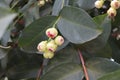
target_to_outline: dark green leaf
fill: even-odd
[[[10,79],[15,80],[25,79],[24,78],[26,79],[31,78],[36,78],[36,76],[41,65],[43,60],[42,59],[42,55],[34,54],[36,53],[32,54],[29,54],[19,50],[18,48],[16,49],[17,48],[10,50],[7,58],[8,58],[7,66],[6,73],[6,77],[7,75]]]
[[[115,37],[115,40],[114,38],[110,38],[109,42],[111,47],[112,53],[112,57],[116,62],[120,63],[120,48],[116,42],[117,41]]]
[[[36,77],[40,67],[39,66],[41,65],[37,64],[37,65],[34,63],[28,63],[24,64],[24,63],[16,66],[14,66],[8,70],[7,75],[10,79],[17,80],[24,79],[35,78]],[[34,66],[33,67],[33,65],[34,65]]]
[[[9,3],[10,5],[11,0],[0,0],[0,7],[3,8],[9,8]]]
[[[58,16],[59,14],[59,13],[63,7],[68,5],[69,4],[69,0],[55,0],[55,2],[53,6],[52,15]]]
[[[1,68],[1,65],[0,68],[0,79],[4,74],[5,73],[4,69]]]
[[[52,27],[52,26],[57,19],[57,17],[53,16],[45,16],[47,17],[43,17],[37,20],[36,20],[26,28],[24,29],[21,36],[19,40],[19,44],[21,48],[22,47],[23,50],[30,52],[36,52],[37,50],[37,48],[36,48],[39,42],[43,41],[41,40],[46,40],[47,38],[45,34],[45,30],[46,32],[47,28]]]
[[[27,26],[33,22],[35,20],[40,18],[39,11],[39,6],[35,6],[33,7],[32,7],[28,9],[22,14],[24,14],[25,22],[26,27]]]
[[[9,9],[3,8],[0,7],[0,40],[3,35],[5,31],[8,27],[9,25],[16,16],[16,13],[11,12]]]
[[[94,2],[97,0],[69,0],[70,2],[69,1],[70,5],[77,7],[84,8],[82,9],[88,10],[94,8]]]
[[[109,59],[103,58],[92,58],[88,60],[86,64],[87,66],[88,71],[89,69],[89,74],[91,78],[91,80],[96,80],[101,77],[108,73],[115,71],[119,69],[120,69],[120,65],[118,63],[114,62]]]
[[[41,80],[82,80],[84,76],[82,69],[80,66],[80,65],[73,63],[68,63],[66,64],[62,64],[57,66],[49,71],[44,75],[42,76]]]
[[[105,16],[107,15],[101,15],[94,18],[94,19],[97,24],[103,29],[103,33],[95,39],[83,45],[86,47],[87,51],[91,52],[89,53],[94,53],[98,50],[102,48],[106,45],[108,39],[111,31],[111,20],[107,17]]]
[[[56,54],[53,59],[50,60],[48,64],[44,70],[45,73],[50,70],[61,64],[70,63],[68,62],[78,63],[79,64],[80,63],[78,54],[77,51],[74,49],[75,48],[69,45],[68,46],[61,50],[57,52],[56,53]]]
[[[51,14],[53,7],[53,5],[49,4],[48,4],[43,7],[45,8],[40,8],[40,13],[39,13],[41,17],[44,16]]]
[[[55,2],[53,6],[52,15],[53,15],[57,16],[62,8],[63,8],[65,0],[55,0]]]
[[[64,7],[61,12],[60,17],[60,21],[58,23],[58,27],[60,31],[63,35],[65,37],[71,42],[77,44],[81,44],[91,40],[94,39],[100,35],[102,31],[101,30],[96,24],[96,22],[95,24],[93,20],[84,10],[72,7]]]
[[[0,59],[4,58],[6,56],[8,52],[8,51],[5,50],[0,48]]]
[[[93,54],[92,52],[91,55],[94,54],[92,55],[98,57],[111,58],[112,56],[112,50],[109,44],[106,44],[105,46],[97,51]]]
[[[117,10],[117,15],[115,16],[115,19],[112,21],[112,24],[115,27],[117,26],[117,27],[120,26],[120,22],[119,22],[120,21],[120,17],[119,16],[120,16],[120,9]],[[115,20],[115,21],[114,21]]]
[[[3,35],[1,39],[1,45],[6,46],[7,46],[8,41],[9,43],[10,37],[10,29],[7,29]],[[13,28],[12,26],[11,28]]]
[[[120,78],[120,70],[118,70],[107,74],[97,80],[119,80]]]

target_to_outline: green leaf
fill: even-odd
[[[22,63],[22,64],[14,66],[8,70],[7,75],[7,77],[11,78],[9,79],[17,80],[24,79],[35,78],[36,77],[39,70],[39,64],[37,65],[34,63]],[[34,66],[33,67],[33,65],[34,65]]]
[[[73,63],[68,63],[66,64],[62,64],[57,66],[49,71],[44,75],[42,76],[41,80],[82,80],[84,76],[82,69],[80,66],[80,65]]]
[[[8,63],[7,61],[7,67],[5,71],[7,72],[5,73],[8,78],[9,76],[9,79],[14,80],[26,79],[31,78],[36,78],[36,77],[41,65],[42,65],[43,60],[43,56],[42,55],[34,54],[36,53],[32,54],[29,54],[19,50],[18,48],[14,48],[10,50],[7,56]]]
[[[105,16],[107,15],[99,15],[101,16],[94,17],[94,20],[103,30],[102,34],[97,37],[97,38],[83,45],[87,48],[85,49],[91,53],[96,53],[97,50],[98,52],[98,50],[103,48],[106,44],[110,34],[111,30],[111,20],[107,17]]]
[[[117,41],[115,37],[115,40],[114,38],[110,38],[109,42],[111,47],[112,53],[112,57],[116,62],[120,63],[120,48],[117,42],[115,41]]]
[[[46,40],[47,38],[47,36],[45,34],[46,29],[50,27],[52,27],[52,26],[55,22],[57,19],[57,17],[53,16],[45,16],[47,17],[43,17],[37,20],[36,20],[32,23],[26,28],[24,29],[21,36],[19,40],[19,42],[20,48],[21,46],[23,50],[29,52],[36,52],[37,50],[37,48],[36,48],[39,42],[43,41],[41,40]]]
[[[120,70],[118,70],[107,74],[97,80],[119,80],[120,78]]]
[[[44,74],[45,73],[52,69],[61,64],[70,63],[68,62],[77,63],[79,64],[80,63],[79,58],[78,51],[77,53],[76,49],[73,49],[75,48],[70,45],[69,45],[67,46],[61,50],[57,52],[56,53],[56,54],[53,59],[50,60],[48,64],[44,70]]]
[[[9,9],[3,8],[0,7],[0,40],[3,35],[5,31],[9,26],[9,25],[16,16],[17,14],[10,11]]]
[[[55,0],[55,2],[53,6],[52,15],[58,16],[59,13],[62,8],[63,8],[65,0]]]
[[[0,7],[3,8],[9,8],[9,6],[11,1],[9,0],[8,1],[4,0],[0,0]]]
[[[0,48],[0,60],[6,56],[8,52],[9,51],[4,51],[6,50]]]
[[[94,2],[97,0],[69,0],[70,2],[69,1],[70,5],[81,8],[87,10],[94,8]]]
[[[58,16],[59,14],[59,13],[64,6],[68,6],[69,2],[69,0],[55,0],[55,2],[53,6],[52,13],[52,15]]]
[[[104,15],[100,15],[93,18],[95,22],[99,25],[103,24],[104,21],[107,16],[107,14],[102,14]],[[102,26],[101,26],[102,28],[104,27]]]
[[[25,20],[25,25],[27,26],[33,22],[35,20],[39,19],[40,18],[39,11],[39,6],[35,6],[30,8],[29,8],[24,12],[23,12]]]
[[[116,21],[112,21],[112,25],[115,27],[118,26],[116,27],[120,26],[120,21],[119,23],[120,19],[120,16],[119,18],[120,14],[120,7],[117,11],[117,15],[116,15],[114,20]]]
[[[96,80],[101,77],[108,73],[115,71],[119,69],[120,69],[120,65],[118,63],[114,62],[109,59],[103,58],[93,58],[89,59],[86,63],[87,69],[89,70],[89,74],[91,78],[91,80]]]
[[[96,51],[93,55],[97,57],[110,58],[112,57],[112,50],[109,44],[106,44],[104,47]]]
[[[58,27],[63,36],[67,38],[70,42],[77,44],[81,44],[89,41],[94,39],[100,35],[102,31],[101,30],[96,24],[93,20],[84,10],[72,7],[64,7],[61,12],[60,15],[60,19],[58,23]]]

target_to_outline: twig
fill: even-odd
[[[84,60],[82,54],[80,50],[78,50],[80,59],[81,61],[84,72],[86,80],[89,80],[88,72],[87,71]]]
[[[43,68],[48,64],[49,60],[50,59],[44,59],[42,64],[38,72],[38,74],[36,80],[40,80],[40,76],[42,75]]]
[[[11,46],[4,46],[0,45],[0,48],[7,49],[11,48]]]
[[[15,5],[14,3],[12,7],[11,6],[11,11],[19,2],[18,0],[16,3],[15,1]]]
[[[18,16],[18,19],[14,21],[16,22],[13,23],[13,26],[15,26],[15,25],[20,19],[20,18],[24,16],[24,14],[20,14],[22,15]]]
[[[43,68],[43,64],[42,64],[38,72],[36,80],[40,80],[40,77],[42,73]]]

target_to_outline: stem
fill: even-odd
[[[40,80],[40,77],[42,73],[43,68],[43,64],[42,64],[38,72],[38,74],[36,80]]]
[[[0,45],[0,48],[7,49],[11,48],[11,46],[4,46]]]
[[[86,80],[89,80],[89,78],[86,66],[85,65],[85,64],[82,54],[80,50],[78,50],[80,59],[82,64],[83,69]]]
[[[48,63],[49,59],[44,59],[42,64],[38,72],[38,74],[36,80],[40,80],[40,75],[41,77],[43,69]]]
[[[64,6],[65,0],[63,0],[62,3],[61,10]]]
[[[18,1],[14,4],[13,5],[11,8],[12,9],[20,2]]]
[[[13,24],[13,26],[18,22],[20,18],[24,16],[24,14],[20,14],[22,15],[18,16],[18,18]]]
[[[60,19],[60,15],[53,25],[53,27],[57,27],[55,25],[57,24]]]

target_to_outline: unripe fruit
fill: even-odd
[[[112,18],[116,16],[117,12],[116,13],[116,9],[115,9],[111,7],[111,9],[110,7],[108,11],[107,12],[108,16]]]
[[[111,1],[111,5],[110,3],[111,7],[113,7],[114,9],[118,9],[120,6],[120,1],[116,0]]]
[[[54,53],[49,51],[47,51],[43,54],[44,58],[49,59],[50,59],[54,57]]]
[[[47,41],[43,41],[39,43],[37,47],[37,48],[39,52],[43,52],[47,50],[46,49]]]
[[[64,43],[64,38],[61,36],[57,36],[55,39],[55,43],[60,46],[61,45]]]
[[[54,41],[53,39],[52,41],[48,42],[46,48],[47,46],[47,50],[53,52],[55,52],[57,48],[57,46]]]
[[[45,5],[45,1],[44,0],[40,0],[38,4],[38,5],[42,6]]]
[[[99,0],[95,2],[95,7],[99,9],[100,8],[102,8],[104,1],[103,0]]]
[[[44,0],[47,2],[49,2],[49,0]]]
[[[118,34],[116,38],[118,40],[120,40],[120,34]]]
[[[55,38],[58,34],[58,32],[56,28],[50,28],[46,30],[46,35],[50,38]]]

